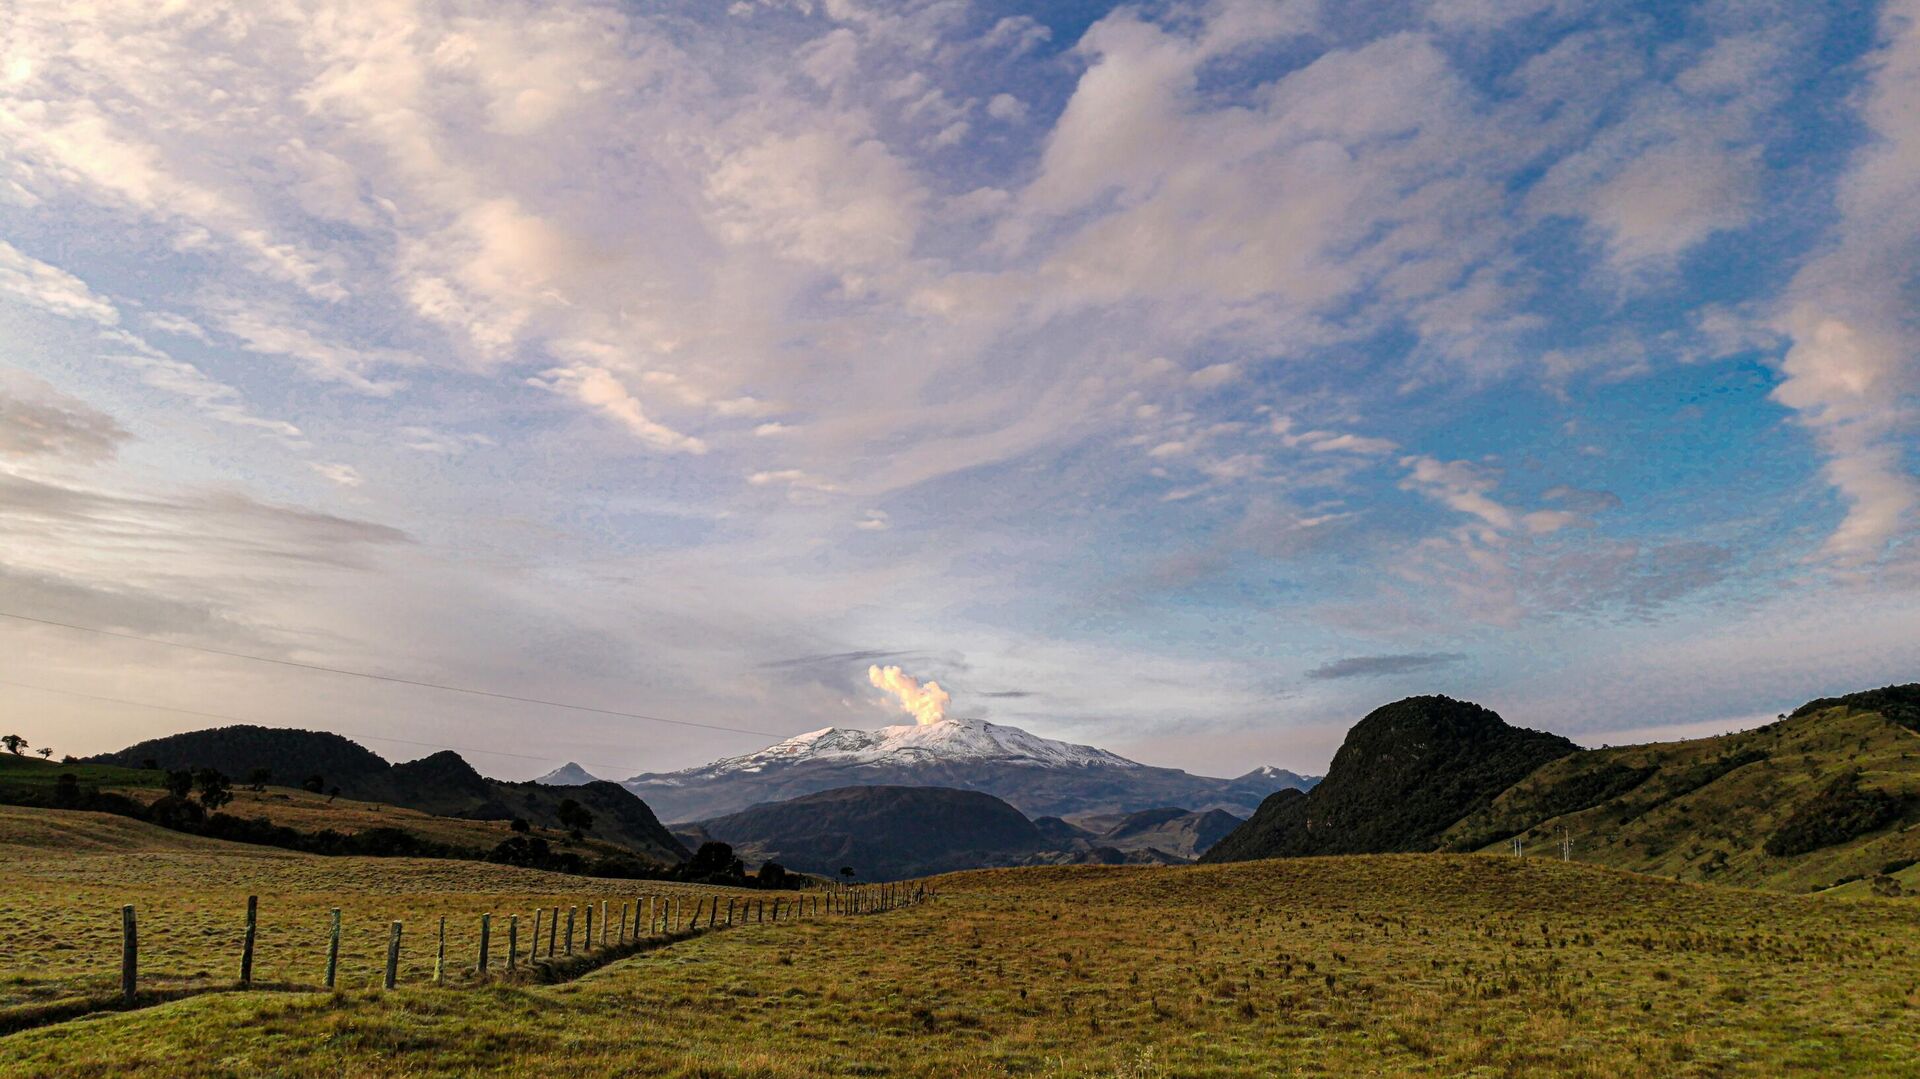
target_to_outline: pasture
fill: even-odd
[[[139,903],[164,967],[181,977],[231,978],[244,893],[262,895],[259,981],[316,982],[326,909],[341,906],[360,933],[340,992],[227,992],[0,1037],[0,1071],[23,1075],[658,1074],[684,1076],[973,1075],[1191,1076],[1396,1074],[1569,1075],[1910,1075],[1920,1070],[1920,907],[1909,901],[1792,896],[1690,885],[1557,861],[1479,855],[1371,856],[1176,868],[1061,868],[985,871],[940,878],[938,901],[885,914],[738,927],[629,957],[561,985],[427,985],[430,948],[409,949],[400,990],[370,989],[386,918],[474,920],[480,911],[632,896],[632,882],[603,882],[471,864],[319,858],[183,841],[171,849],[116,851],[104,834],[93,851],[63,857],[12,846],[0,904],[0,971],[12,1000],[112,979],[120,902]]]

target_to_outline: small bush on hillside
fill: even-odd
[[[1887,792],[1860,788],[1858,771],[1839,776],[1818,794],[1797,809],[1766,841],[1763,848],[1767,854],[1779,857],[1797,855],[1841,843],[1887,824],[1899,814],[1902,801]]]

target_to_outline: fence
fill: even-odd
[[[737,925],[780,924],[821,917],[878,914],[928,901],[934,894],[922,881],[870,885],[837,885],[820,892],[776,895],[771,897],[711,894],[688,897],[676,894],[637,896],[613,909],[610,900],[599,901],[597,940],[593,903],[566,906],[563,932],[561,908],[534,907],[528,949],[521,949],[519,912],[506,914],[504,972],[510,978],[524,969],[595,959],[612,961],[650,946]],[[139,939],[136,907],[130,904],[121,908],[122,936],[121,991],[125,1004],[135,1003],[139,979]],[[252,988],[260,905],[257,894],[247,897],[240,949],[238,988]],[[479,914],[472,972],[481,982],[496,976],[493,912]],[[327,943],[322,988],[336,989],[343,931],[342,909],[331,908],[325,930]],[[382,985],[389,990],[397,988],[406,926],[400,919],[388,923]],[[447,918],[439,917],[434,945],[433,984],[445,984],[448,941]]]

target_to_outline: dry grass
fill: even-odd
[[[976,872],[942,879],[937,903],[877,916],[736,929],[621,961],[565,986],[436,990],[419,985],[396,993],[223,994],[0,1038],[0,1073],[28,1075],[301,1075],[1042,1076],[1465,1075],[1915,1075],[1920,1067],[1920,902],[1779,895],[1687,885],[1585,866],[1484,856],[1383,856],[1169,868],[1059,868]],[[49,860],[21,888],[9,872],[2,898],[8,919],[54,910],[74,924],[110,924],[122,894],[143,889],[154,912],[204,897],[202,939],[176,934],[177,963],[228,961],[239,923],[238,895],[254,888],[276,933],[261,949],[309,972],[324,906],[343,905],[370,928],[401,908],[416,922],[445,913],[507,908],[488,888],[520,886],[518,902],[593,894],[603,884],[457,864],[353,862],[178,850],[142,859],[100,853],[64,870]],[[16,944],[9,921],[7,971],[46,960],[46,940]]]
[[[395,919],[405,922],[402,978],[416,981],[431,976],[438,918],[449,918],[449,970],[457,975],[476,963],[479,914],[495,914],[494,961],[504,962],[508,913],[520,915],[522,956],[530,946],[534,909],[584,905],[607,900],[613,912],[642,896],[675,896],[689,906],[695,894],[724,894],[732,891],[649,881],[602,880],[474,862],[424,859],[328,858],[188,836],[107,814],[0,807],[0,857],[6,864],[0,887],[0,1008],[117,989],[121,905],[131,903],[138,909],[142,983],[157,989],[228,982],[237,977],[246,895],[261,896],[254,977],[259,981],[317,985],[322,979],[331,907],[343,909],[340,987],[373,986],[381,974],[388,924]]]

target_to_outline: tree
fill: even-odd
[[[584,831],[591,829],[594,817],[591,811],[572,798],[566,798],[559,803],[556,813],[561,825],[569,829],[570,837],[576,841],[582,839]]]
[[[194,783],[194,778],[191,771],[183,769],[181,770],[169,770],[166,775],[165,786],[171,795],[178,798],[185,798],[191,793]]]
[[[248,779],[250,788],[256,792],[263,792],[266,786],[272,779],[272,773],[270,769],[264,768],[255,768],[250,771]]]
[[[53,753],[53,750],[49,747],[44,747],[44,746],[36,751],[42,758],[50,760]]]
[[[712,840],[702,843],[685,867],[684,874],[688,880],[702,880],[725,876],[736,861],[731,845]]]
[[[783,865],[770,860],[763,863],[756,874],[756,879],[760,887],[768,889],[781,889],[788,886],[788,874]]]
[[[215,811],[233,799],[228,778],[218,770],[207,768],[196,772],[193,777],[199,791],[199,801],[209,811]]]
[[[524,834],[530,832],[531,828],[530,824],[525,818],[517,817],[513,817],[510,823],[510,830],[516,833]]]
[[[839,871],[839,875],[847,882],[851,882],[857,874],[852,866],[842,866]]]
[[[7,750],[18,756],[28,744],[26,739],[16,734],[0,735],[0,744],[4,745]]]
[[[317,773],[307,777],[302,783],[303,790],[317,794],[322,793],[325,788],[325,781],[323,776]]]

